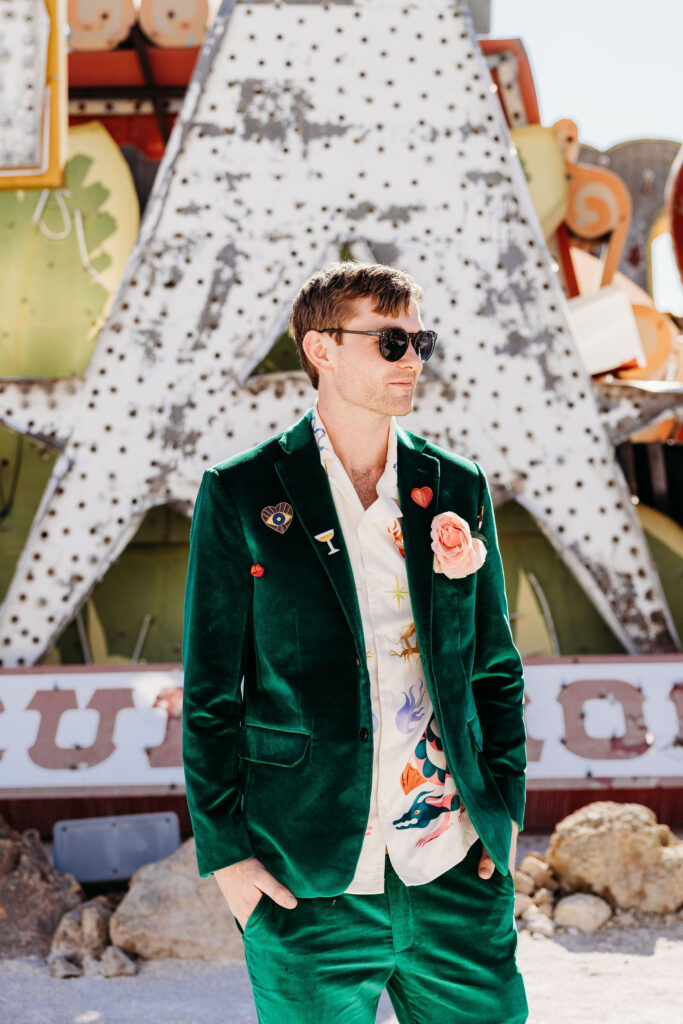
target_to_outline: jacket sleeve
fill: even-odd
[[[185,590],[182,651],[184,675],[182,711],[182,752],[187,800],[195,841],[199,875],[204,878],[223,867],[254,855],[240,808],[241,790],[238,774],[237,739],[242,710],[241,682],[250,626],[253,582],[250,573],[251,559],[234,502],[217,470],[205,469],[198,492],[190,532],[190,548]]]
[[[483,507],[481,531],[488,541],[486,559],[477,573],[475,616],[475,652],[472,679],[473,691],[483,735],[483,756],[509,809],[511,818],[522,831],[526,797],[526,730],[524,718],[524,679],[522,659],[514,643],[510,626],[503,568],[499,547],[492,500],[486,475],[480,465],[475,462],[480,476],[479,508]]]

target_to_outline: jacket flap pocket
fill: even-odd
[[[307,751],[310,741],[310,732],[299,730],[290,730],[246,722],[241,726],[238,742],[238,756],[244,760],[282,766],[294,766],[302,761]]]
[[[477,714],[475,713],[473,717],[469,719],[467,723],[472,741],[477,750],[483,750],[483,738],[481,724]]]

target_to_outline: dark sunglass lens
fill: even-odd
[[[380,338],[380,351],[384,358],[390,361],[396,361],[403,356],[407,348],[409,341],[408,336],[404,330],[396,328],[381,332]]]
[[[422,362],[427,361],[432,355],[437,338],[436,332],[432,331],[424,331],[419,333],[415,341],[415,348],[418,355]]]

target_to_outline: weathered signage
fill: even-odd
[[[182,666],[162,664],[125,667],[50,667],[0,671],[0,797],[70,794],[166,794],[184,791],[181,742]],[[683,785],[683,656],[592,656],[525,660],[528,789],[576,787],[590,780],[644,786]]]

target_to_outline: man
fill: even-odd
[[[520,1024],[529,1017],[524,985],[516,963],[517,935],[513,915],[516,836],[523,823],[526,765],[522,662],[512,638],[490,491],[482,467],[397,426],[395,418],[411,412],[416,382],[436,343],[420,316],[421,289],[409,275],[386,265],[331,263],[305,283],[294,302],[290,324],[302,365],[318,393],[315,404],[289,429],[204,471],[192,523],[184,624],[183,759],[200,876],[214,874],[242,935],[259,1020],[265,1024],[374,1023],[379,996],[386,985],[400,1024],[453,1022]]]

